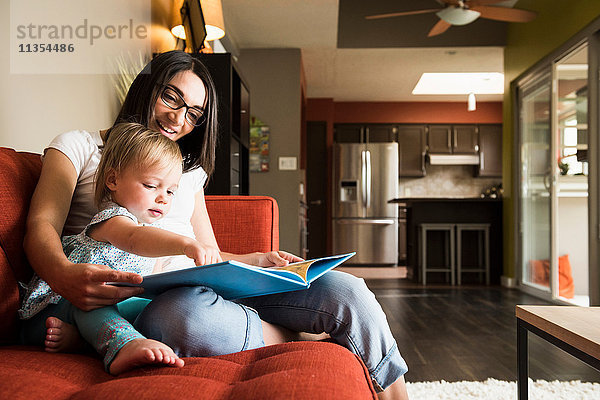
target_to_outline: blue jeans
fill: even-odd
[[[264,346],[261,319],[293,330],[312,333],[327,333],[338,343],[359,356],[367,367],[375,387],[380,392],[407,372],[407,365],[401,356],[389,327],[384,313],[372,292],[368,289],[363,280],[342,272],[331,271],[312,283],[310,289],[231,301],[225,300],[207,287],[182,287],[165,292],[151,301],[134,298],[118,305],[119,313],[132,322],[134,327],[145,337],[161,341],[169,346],[181,357],[221,355]]]
[[[168,291],[154,299],[139,315],[133,325],[146,337],[161,341],[170,346],[179,356],[206,356],[226,354],[263,346],[261,319],[297,331],[315,333],[327,333],[337,342],[359,356],[367,366],[376,390],[382,391],[407,372],[407,365],[401,356],[389,327],[384,313],[372,292],[368,289],[363,280],[342,272],[332,270],[312,283],[310,289],[231,301],[225,300],[207,287],[184,287]]]

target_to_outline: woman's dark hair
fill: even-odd
[[[183,157],[183,167],[185,172],[201,167],[205,170],[209,179],[214,170],[215,162],[215,151],[217,143],[217,99],[215,85],[206,67],[196,58],[182,51],[170,51],[156,56],[138,75],[133,82],[114,124],[129,122],[139,123],[147,127],[154,117],[155,105],[164,85],[168,84],[176,74],[186,71],[193,71],[202,81],[206,89],[205,119],[201,125],[194,128],[192,132],[177,140]]]

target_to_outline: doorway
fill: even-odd
[[[327,166],[327,126],[326,122],[317,121],[319,122],[308,121],[307,126],[307,153],[306,176],[306,194],[308,206],[307,217],[307,228],[308,234],[307,243],[308,257],[312,259],[327,256],[327,227],[329,219],[327,213],[327,204],[328,176],[329,172]]]

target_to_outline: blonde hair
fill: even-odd
[[[111,170],[120,173],[131,166],[141,170],[154,167],[182,166],[183,161],[181,152],[176,142],[157,132],[151,130],[138,123],[119,123],[110,128],[106,134],[107,140],[102,150],[101,159],[95,175],[95,193],[94,198],[96,206],[100,208],[102,203],[109,201],[112,193],[106,185],[106,180]]]

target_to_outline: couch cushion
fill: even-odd
[[[17,329],[16,311],[19,307],[19,301],[17,280],[27,281],[31,275],[31,271],[24,254],[22,244],[25,231],[25,222],[29,207],[30,199],[40,174],[41,168],[41,159],[39,154],[19,152],[6,148],[0,148],[0,202],[3,207],[0,217],[0,293],[2,293],[2,302],[0,306],[0,319],[3,323],[3,328],[0,332],[0,343],[14,342]]]
[[[221,250],[227,252],[242,254],[253,252],[266,252],[279,249],[279,213],[277,203],[273,198],[264,196],[206,196],[206,204],[216,238]]]
[[[0,398],[23,399],[38,398],[63,399],[130,399],[134,398],[177,399],[315,399],[375,399],[376,395],[370,382],[366,368],[358,358],[346,349],[333,343],[317,342],[294,342],[216,357],[204,358],[185,358],[186,366],[180,369],[169,367],[156,368],[148,367],[134,370],[114,378],[104,372],[100,360],[83,355],[63,354],[52,354],[23,347],[14,347],[2,349],[3,362],[0,367]]]

